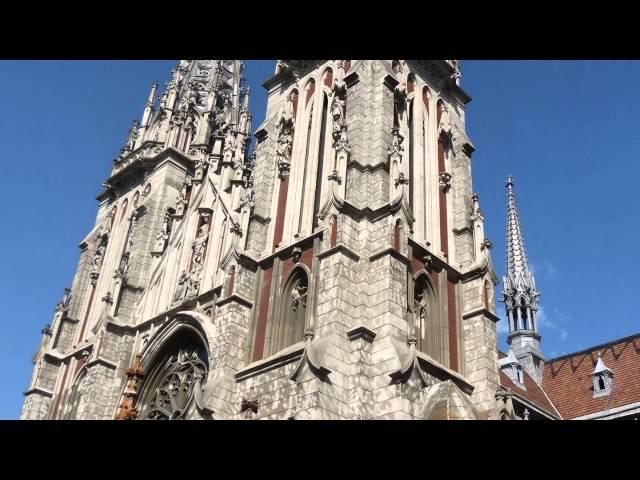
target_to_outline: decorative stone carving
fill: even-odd
[[[433,267],[433,258],[432,256],[427,254],[423,258],[423,263],[425,270],[430,271]]]
[[[333,87],[333,97],[330,109],[333,122],[333,130],[334,148],[345,148],[348,144],[346,134],[347,130],[346,121],[346,97],[347,91],[344,79],[345,74],[344,69],[344,59],[337,61],[337,69]]]
[[[111,293],[111,292],[108,291],[102,298],[101,300],[108,305],[112,305],[113,303],[113,297]]]
[[[305,278],[300,278],[297,282],[293,289],[291,291],[291,308],[294,313],[300,308],[306,308],[308,286]]]
[[[254,387],[251,387],[247,395],[242,398],[241,407],[241,413],[244,419],[252,419],[257,413],[259,404],[257,395]]]
[[[449,191],[451,187],[451,183],[452,175],[447,172],[443,172],[439,174],[439,187],[441,191],[445,193],[449,192]]]
[[[168,420],[183,419],[194,397],[194,388],[196,383],[200,383],[207,377],[207,366],[201,359],[197,349],[192,347],[179,350],[177,354],[172,355],[162,364],[158,367],[160,371],[152,377],[156,379],[152,385],[145,385],[145,405],[141,417],[145,419],[164,419]]]
[[[404,150],[404,148],[402,145],[404,138],[400,133],[398,128],[395,126],[392,130],[392,143],[388,150],[388,154],[393,157],[393,156],[397,156],[401,157]]]
[[[175,217],[183,217],[189,202],[189,190],[192,184],[191,178],[187,177],[177,198],[176,205],[176,210]]]
[[[482,241],[481,246],[481,250],[485,250],[485,249],[489,250],[493,248],[493,243],[487,238],[486,238]]]
[[[414,311],[416,322],[416,330],[419,332],[425,332],[427,327],[426,323],[427,317],[427,302],[425,293],[422,289],[415,292],[414,299]],[[413,341],[416,341],[415,337],[413,337]],[[410,337],[409,343],[411,343],[411,339]]]
[[[253,208],[255,205],[255,192],[252,190],[247,190],[244,197],[241,201],[240,204],[240,209],[244,208],[246,206],[250,207],[248,208]]]
[[[453,129],[451,121],[449,108],[445,102],[443,105],[440,122],[438,129],[439,136],[445,141],[445,147],[448,148],[452,145],[453,133]]]
[[[396,188],[400,185],[408,185],[409,183],[409,179],[405,177],[404,173],[402,172],[400,172],[398,178],[397,177],[394,181],[394,185]]]
[[[162,253],[166,249],[171,232],[172,224],[171,217],[168,212],[165,216],[162,226],[156,238],[155,251]]]
[[[479,204],[479,196],[477,193],[473,193],[472,198],[471,196],[472,202],[472,211],[470,217],[471,221],[478,221],[476,220],[484,221],[484,217],[480,209]]]
[[[242,236],[243,232],[240,224],[232,220],[231,223],[230,232],[239,236]]]
[[[335,168],[328,177],[327,176],[328,180],[338,182],[336,183],[341,184],[342,179],[341,178],[339,175],[337,170]]]
[[[392,63],[392,69],[398,82],[394,89],[394,98],[398,112],[402,112],[405,108],[405,104],[407,96],[407,88],[406,83],[404,77],[404,71],[403,67],[402,62],[398,60],[394,60]]]
[[[64,293],[62,299],[61,299],[56,306],[56,311],[64,311],[68,310],[71,298],[71,290],[68,288],[64,288]]]
[[[227,163],[231,163],[232,162],[236,152],[236,137],[237,133],[233,127],[233,125],[229,125],[226,131],[224,142],[223,157],[223,161]]]
[[[302,251],[303,250],[299,247],[294,247],[293,251],[292,252],[292,258],[294,262],[294,263],[298,263],[301,257]]]
[[[458,60],[449,60],[449,61],[452,65],[454,69],[453,73],[451,75],[451,80],[455,85],[459,85],[460,84],[461,72],[460,66]]]
[[[191,271],[199,273],[203,269],[204,265],[204,258],[209,236],[208,231],[209,223],[205,223],[198,229],[198,233],[195,239],[192,244],[193,257],[192,258]]]
[[[92,267],[91,274],[99,274],[108,242],[108,236],[106,233],[99,237],[99,242],[93,255],[92,262]]]
[[[292,91],[284,102],[280,110],[277,126],[278,130],[278,134],[276,150],[276,160],[279,172],[279,178],[285,181],[288,177],[291,164],[291,155],[293,138],[294,124],[294,100],[295,92]]]

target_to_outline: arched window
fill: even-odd
[[[308,287],[309,283],[307,274],[305,270],[301,268],[296,268],[290,275],[284,287],[281,300],[281,307],[277,321],[272,325],[270,339],[270,346],[267,356],[275,353],[283,349],[304,339],[305,318],[306,316]]]
[[[77,378],[72,389],[68,404],[68,411],[65,413],[63,418],[69,420],[75,420],[86,419],[87,413],[87,408],[89,404],[88,399],[89,381],[91,380],[87,374],[86,368],[84,369]]]
[[[133,209],[136,209],[138,205],[140,194],[137,190],[133,197]]]
[[[409,194],[409,205],[413,212],[414,202],[414,173],[415,171],[414,164],[414,103],[412,100],[409,104],[408,120],[409,140]]]
[[[319,143],[319,150],[317,162],[317,168],[313,216],[313,226],[314,228],[318,226],[318,220],[317,216],[320,209],[321,193],[323,178],[324,153],[326,138],[327,119],[328,111],[328,99],[325,92],[323,95],[323,102],[321,122],[321,127]]]
[[[125,199],[122,205],[122,209],[120,217],[120,222],[123,219],[127,211],[128,203],[128,199]]]
[[[298,226],[298,232],[302,232],[303,228],[305,228],[303,221],[304,216],[305,198],[307,174],[309,159],[309,155],[312,132],[313,110],[314,106],[312,102],[310,109],[306,135],[306,142],[303,173],[301,202]],[[311,97],[309,93],[312,93],[315,88],[315,82],[311,79],[307,88],[307,105]]]
[[[184,419],[192,405],[194,388],[197,381],[204,383],[208,370],[208,361],[205,348],[197,336],[191,330],[182,330],[172,336],[169,340],[154,357],[154,363],[149,370],[141,389],[141,395],[137,407],[140,412],[140,419]]]
[[[530,329],[529,328],[528,323],[528,316],[526,302],[524,297],[522,297],[520,303],[521,308],[522,328],[526,330]]]
[[[433,327],[436,318],[435,297],[433,290],[426,274],[422,274],[415,280],[414,293],[414,329],[417,341],[416,348],[420,351],[433,355],[429,346],[430,335],[436,335],[438,334]]]

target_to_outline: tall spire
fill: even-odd
[[[509,326],[509,336],[507,340],[531,377],[537,381],[541,381],[543,356],[540,350],[538,328],[536,318],[539,293],[536,289],[534,279],[529,269],[520,220],[516,206],[513,179],[509,176],[506,182],[507,194],[507,209],[506,242],[507,254],[506,271],[503,279],[504,289],[502,295],[506,310]]]

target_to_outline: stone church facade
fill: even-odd
[[[44,329],[21,419],[466,419],[523,418],[518,397],[505,374],[524,364],[529,379],[540,385],[544,368],[535,321],[536,297],[523,250],[514,251],[504,293],[512,334],[509,362],[498,358],[494,289],[497,283],[477,195],[472,190],[471,159],[474,148],[465,131],[465,104],[471,100],[460,86],[459,64],[451,60],[278,60],[275,75],[264,83],[268,96],[266,119],[255,131],[256,145],[249,156],[252,122],[241,62],[236,60],[182,60],[160,95],[154,83],[139,123],[135,122],[100,196],[96,224],[80,244],[80,259],[73,283],[56,308],[52,324]],[[561,418],[555,411],[543,418]]]

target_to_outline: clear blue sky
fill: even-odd
[[[494,242],[493,259],[500,278],[504,269],[506,194],[503,179],[513,174],[528,256],[542,294],[541,330],[543,350],[548,358],[640,331],[634,308],[637,286],[640,204],[637,197],[640,151],[639,121],[640,103],[640,62],[538,62],[462,61],[462,85],[473,98],[467,109],[467,130],[477,149],[472,160],[474,184],[486,219],[486,234]],[[93,226],[101,184],[110,172],[111,163],[124,141],[133,118],[139,119],[153,79],[164,84],[175,61],[0,62],[0,88],[3,106],[0,118],[0,137],[4,185],[0,192],[4,215],[0,232],[0,304],[4,318],[0,346],[0,362],[4,367],[4,387],[0,399],[0,418],[17,418],[32,371],[31,357],[39,344],[41,327],[51,322],[55,305],[73,278],[79,254],[78,244]],[[248,61],[246,73],[253,93],[251,100],[255,128],[263,121],[266,97],[260,84],[273,73],[273,61]],[[500,347],[505,349],[505,333],[500,334]]]

